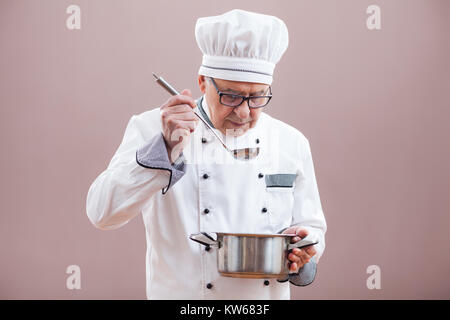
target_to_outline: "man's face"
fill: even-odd
[[[246,100],[239,107],[229,107],[221,104],[219,100],[219,96],[216,89],[210,79],[202,75],[199,75],[199,86],[202,93],[204,94],[210,109],[211,120],[215,128],[219,130],[222,134],[226,134],[234,136],[239,136],[243,134],[249,129],[255,126],[264,107],[258,108],[249,108]],[[258,83],[242,82],[232,81],[214,78],[216,84],[219,91],[226,93],[230,93],[245,96],[267,95],[269,85]]]

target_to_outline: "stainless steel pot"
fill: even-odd
[[[264,279],[271,278],[284,279],[289,273],[289,268],[288,253],[294,248],[300,248],[319,243],[306,237],[295,243],[290,243],[295,234],[253,234],[231,233],[210,233],[202,232],[195,234],[191,234],[189,238],[209,248],[213,247],[217,249],[217,262],[218,272],[223,276],[241,278],[260,278]]]

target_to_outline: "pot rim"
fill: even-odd
[[[246,237],[291,237],[298,236],[295,234],[260,234],[242,233],[233,233],[217,232],[213,232],[216,233],[218,235],[237,236]]]

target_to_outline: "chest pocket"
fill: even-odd
[[[292,213],[294,201],[294,184],[297,174],[280,173],[276,174],[265,174],[265,194],[266,198],[265,200],[268,210],[268,221],[277,231],[287,226],[289,226],[292,218]]]

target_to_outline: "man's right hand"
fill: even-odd
[[[182,151],[189,141],[190,135],[195,129],[199,120],[192,110],[196,107],[196,103],[189,89],[185,89],[178,95],[170,97],[160,108],[162,126],[162,130],[169,158],[172,163],[178,158]]]

